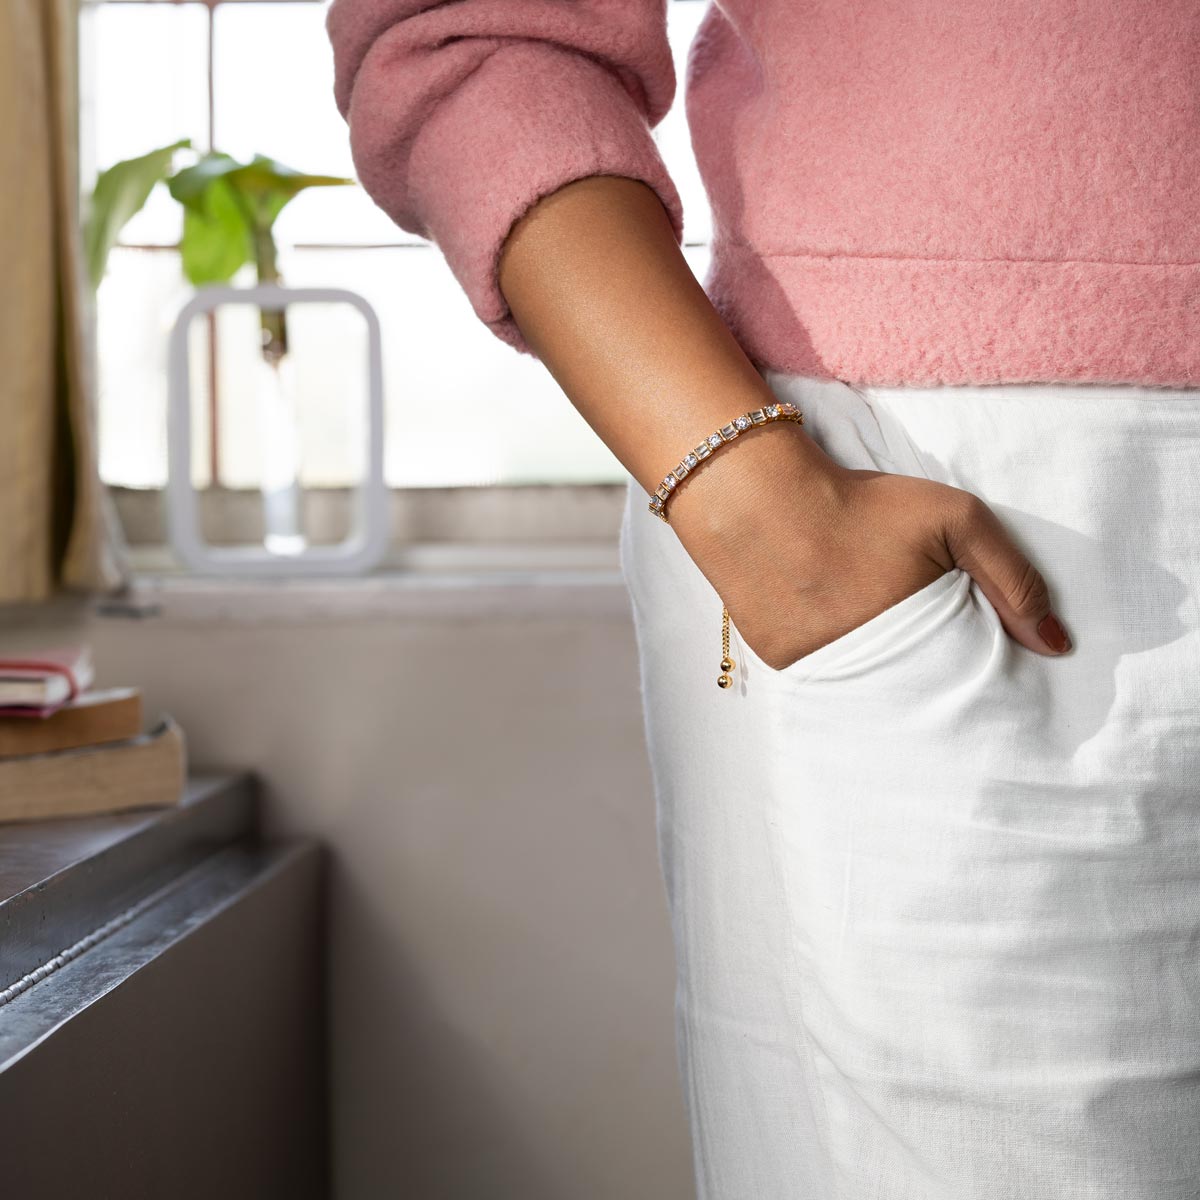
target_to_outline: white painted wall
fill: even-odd
[[[676,1069],[672,1022],[673,960],[654,835],[653,801],[643,742],[635,647],[625,591],[608,581],[406,588],[385,583],[287,589],[184,586],[161,593],[158,617],[86,617],[103,684],[141,684],[149,710],[166,707],[185,728],[194,765],[254,768],[264,780],[269,833],[315,833],[331,848],[335,1145],[338,1200],[472,1198],[486,1200],[683,1200],[692,1195],[690,1158]],[[37,641],[47,632],[44,616],[18,636]]]

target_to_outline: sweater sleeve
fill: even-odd
[[[666,0],[333,0],[325,22],[334,53],[336,104],[348,124],[355,168],[365,190],[399,227],[435,242],[480,317],[501,340],[530,354],[496,282],[499,253],[512,224],[537,200],[573,180],[592,175],[617,175],[641,180],[655,190],[669,216],[677,241],[682,244],[682,205],[650,131],[670,108],[676,78],[666,35]]]

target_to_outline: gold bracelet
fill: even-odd
[[[667,474],[649,501],[649,512],[668,523],[667,504],[679,483],[720,448],[736,439],[739,435],[755,426],[781,420],[803,423],[803,415],[790,401],[770,404],[737,417],[730,423],[713,432],[683,458],[675,468]],[[726,689],[733,683],[730,673],[736,665],[730,657],[730,623],[727,608],[722,605],[722,646],[721,673],[717,680],[719,688]]]

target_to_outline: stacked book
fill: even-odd
[[[80,643],[0,656],[0,821],[20,821],[113,812],[150,806],[176,805],[183,796],[186,772],[186,747],[180,726],[165,712],[148,728],[143,726],[142,697],[137,687],[94,688],[94,668],[89,645]]]

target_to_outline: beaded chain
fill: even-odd
[[[728,688],[732,683],[732,679],[729,673],[733,670],[736,664],[730,657],[730,620],[727,608],[723,604],[722,609],[722,647],[721,674],[718,678],[718,686],[723,689]]]
[[[803,414],[791,402],[782,402],[747,412],[709,435],[683,458],[677,466],[665,476],[649,501],[649,512],[668,524],[667,504],[679,483],[720,448],[736,439],[740,434],[755,426],[781,420],[803,423]],[[728,689],[732,684],[731,672],[736,665],[730,657],[730,618],[727,608],[722,605],[722,647],[721,672],[716,683],[722,689]]]
[[[787,402],[765,406],[737,417],[729,424],[714,431],[684,457],[676,467],[666,475],[649,502],[649,511],[667,523],[667,504],[678,484],[704,461],[720,449],[754,426],[781,420],[803,423],[803,415],[792,403]]]

